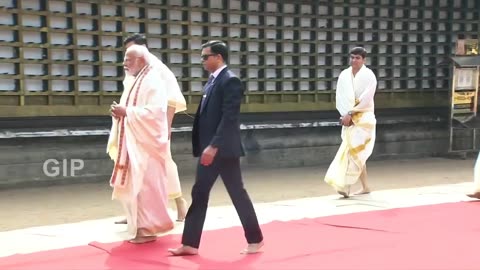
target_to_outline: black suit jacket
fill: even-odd
[[[241,142],[239,118],[241,101],[244,93],[244,89],[241,80],[231,71],[226,66],[215,79],[212,87],[208,95],[202,99],[206,98],[203,110],[199,106],[195,116],[192,134],[192,145],[194,157],[199,157],[207,146],[211,145],[218,148],[217,157],[239,157],[244,155],[244,150]]]

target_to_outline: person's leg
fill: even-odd
[[[476,193],[468,194],[467,195],[468,197],[476,199],[480,199],[480,192],[474,192]]]
[[[240,162],[239,158],[223,159],[220,169],[220,174],[234,206],[241,221],[245,234],[246,239],[249,245],[242,253],[256,253],[263,245],[263,235],[251,200],[243,184],[240,166]]]
[[[467,194],[467,196],[471,198],[480,199],[480,152],[479,155],[478,154],[477,159],[474,166],[474,174],[473,193]]]
[[[155,159],[150,159],[145,171],[144,177],[141,188],[136,196],[136,202],[133,204],[137,207],[135,212],[136,235],[130,242],[133,243],[138,244],[155,241],[157,233],[164,233],[173,229],[174,228],[174,224],[168,212],[168,193],[165,181],[167,176],[164,163],[156,161]],[[161,178],[161,182],[157,180]]]
[[[185,220],[185,218],[187,211],[187,203],[185,199],[181,196],[176,198],[175,199],[176,206],[177,212],[177,221],[181,222]]]
[[[365,164],[361,174],[359,178],[359,179],[361,183],[361,189],[356,192],[355,195],[358,195],[369,194],[371,191],[368,185],[367,180],[367,171],[366,164]]]
[[[185,218],[185,222],[182,239],[182,247],[168,250],[174,255],[197,255],[200,242],[208,206],[209,196],[212,187],[219,174],[218,169],[218,161],[216,160],[209,166],[204,166],[200,164],[200,158],[197,165],[197,171],[195,183],[192,189],[192,202],[188,210]]]

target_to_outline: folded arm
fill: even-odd
[[[366,90],[361,94],[359,98],[359,102],[353,109],[354,112],[361,112],[370,107],[374,98],[374,97],[376,90],[377,82],[375,78],[373,77],[370,81],[366,87]]]

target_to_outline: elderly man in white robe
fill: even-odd
[[[366,50],[361,47],[355,47],[350,52],[350,60],[351,66],[340,73],[337,83],[336,94],[336,107],[341,116],[340,121],[342,128],[341,134],[342,142],[338,151],[333,161],[327,171],[324,181],[333,187],[340,194],[346,198],[350,197],[350,187],[360,179],[363,188],[354,194],[358,195],[371,193],[367,183],[367,177],[366,162],[372,153],[374,148],[376,131],[376,120],[374,112],[374,99],[377,83],[376,77],[372,71],[365,66]]]
[[[183,221],[185,218],[187,210],[187,201],[183,198],[177,166],[172,157],[170,148],[171,136],[171,130],[173,121],[175,114],[187,110],[186,101],[182,93],[174,73],[159,59],[153,54],[149,52],[150,65],[154,68],[157,75],[165,81],[168,101],[168,108],[167,112],[169,132],[169,143],[167,165],[167,183],[169,198],[174,200],[176,204],[177,214],[177,221]],[[141,45],[147,48],[147,41],[145,35],[135,34],[125,38],[124,45],[127,49],[133,45]],[[126,75],[124,81],[124,87],[132,81],[132,76]],[[128,222],[124,219],[116,222],[116,224],[125,224]]]
[[[162,80],[151,66],[148,49],[143,46],[133,45],[126,51],[123,65],[126,73],[133,77],[132,81],[128,82],[122,94],[119,105],[114,102],[111,107],[112,127],[106,151],[114,162],[114,167],[110,183],[113,188],[112,198],[120,201],[124,207],[127,219],[129,235],[133,238],[130,242],[135,243],[143,243],[156,240],[156,234],[166,232],[174,228],[174,224],[168,213],[168,202],[166,161],[168,157],[169,140],[168,130],[166,82]]]

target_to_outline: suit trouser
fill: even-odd
[[[219,174],[220,175],[236,210],[242,224],[245,234],[248,243],[257,243],[262,241],[263,237],[253,205],[243,184],[240,168],[240,158],[215,158],[213,162],[210,166],[203,166],[198,159],[196,179],[192,191],[192,203],[188,210],[185,221],[182,240],[182,244],[197,248],[199,247],[207,210],[210,192]]]

